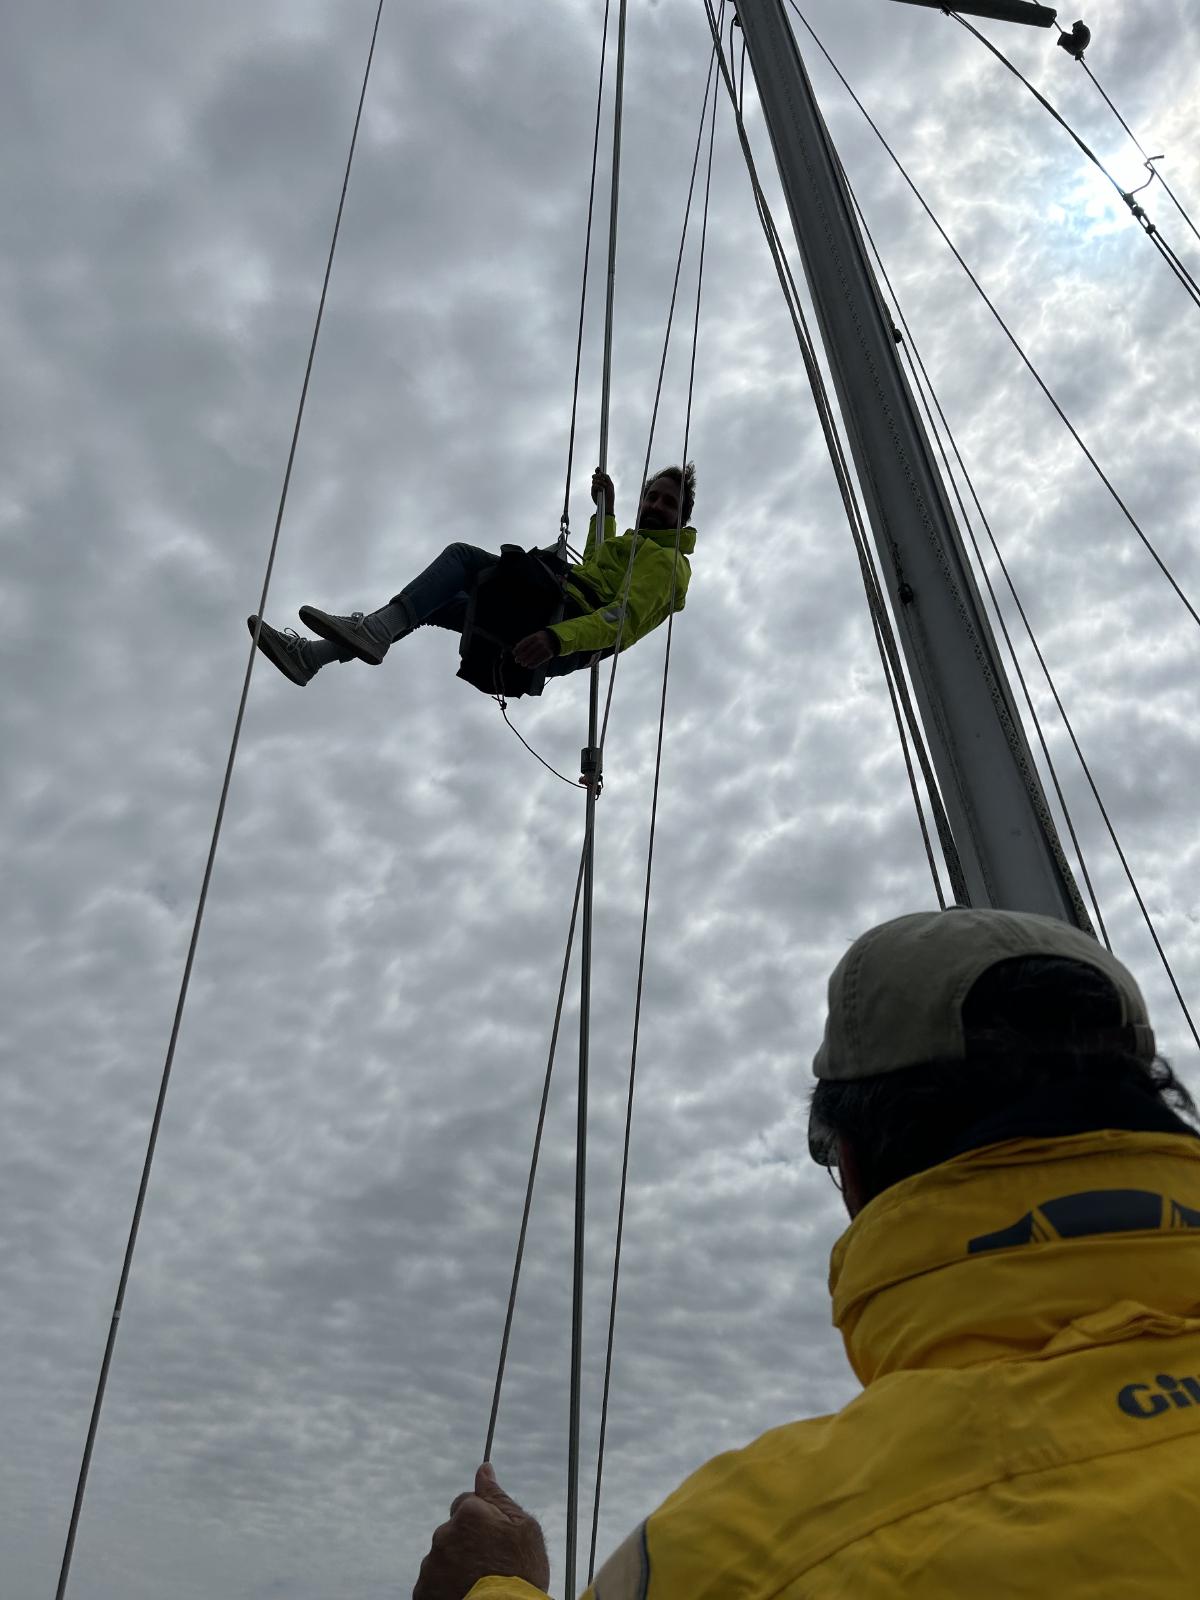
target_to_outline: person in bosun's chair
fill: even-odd
[[[618,536],[614,517],[606,514],[604,539],[597,548],[593,515],[581,564],[568,564],[563,575],[563,617],[514,642],[510,655],[519,668],[558,677],[590,665],[597,656],[627,649],[685,605],[696,535],[689,523],[695,496],[695,468],[666,467],[647,482],[635,527]],[[385,605],[374,612],[337,615],[307,605],[300,608],[299,618],[317,639],[261,623],[257,647],[293,683],[304,687],[324,665],[355,660],[379,666],[393,644],[424,625],[436,626],[462,634],[474,584],[501,560],[495,553],[462,543],[453,543]],[[615,504],[613,481],[597,469],[592,481],[593,498],[607,508]],[[247,622],[252,634],[259,619],[252,615]]]

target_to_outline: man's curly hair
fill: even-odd
[[[690,522],[695,500],[696,476],[695,464],[690,462],[684,467],[672,465],[653,473],[648,482],[663,478],[671,479],[680,487],[682,498],[682,524],[686,525]]]

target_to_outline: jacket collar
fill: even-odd
[[[1134,1336],[1137,1332],[1200,1329],[1200,1141],[1183,1135],[1106,1131],[1061,1138],[1014,1140],[969,1153],[894,1186],[865,1207],[834,1248],[830,1272],[835,1324],[842,1333],[851,1366],[864,1384],[896,1371],[1048,1355]]]
[[[625,529],[623,537],[636,536],[654,543],[663,548],[673,552],[675,545],[675,530],[639,529]],[[696,529],[686,525],[680,532],[679,547],[682,554],[689,555],[694,554],[696,539]],[[605,519],[605,539],[616,538],[616,522],[614,517],[610,515]],[[596,517],[593,513],[588,527],[594,532]]]
[[[675,530],[639,529],[626,531],[626,536],[636,533],[637,537],[650,541],[672,553],[675,547]],[[682,554],[689,555],[694,552],[696,540],[696,530],[689,526],[682,529],[680,533],[679,548]]]

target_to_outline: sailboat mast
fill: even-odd
[[[835,151],[781,0],[738,0],[738,12],[896,624],[972,905],[1039,912],[1091,930],[1088,916],[1065,858],[935,457],[897,351],[891,323],[869,261]]]

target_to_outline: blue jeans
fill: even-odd
[[[392,603],[403,605],[415,627],[434,626],[461,634],[465,622],[470,591],[481,572],[498,562],[498,556],[486,550],[463,543],[455,543],[448,546],[413,580],[392,599]],[[546,676],[558,677],[588,666],[593,658],[590,652],[556,656],[545,667]]]

